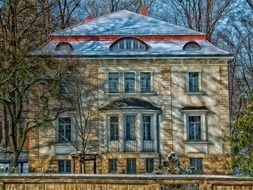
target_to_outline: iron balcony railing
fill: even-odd
[[[120,152],[120,141],[118,140],[112,140],[114,141],[109,141],[108,151],[111,152]]]
[[[143,151],[146,152],[150,152],[154,151],[154,142],[151,140],[143,140]]]
[[[121,152],[119,151],[128,152],[137,152],[138,150],[143,152],[151,152],[155,151],[154,145],[154,141],[152,140],[143,140],[142,142],[142,146],[138,149],[138,145],[137,140],[125,140],[124,139],[123,144],[121,144],[119,140],[112,140],[114,141],[109,141],[108,147],[107,148],[108,152]],[[123,149],[122,151],[121,147],[123,145]]]
[[[127,152],[136,152],[137,150],[137,141],[135,140],[125,140],[124,143],[124,151]]]

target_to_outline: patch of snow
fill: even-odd
[[[125,10],[115,12],[106,16],[99,17],[92,20],[92,22],[81,23],[77,25],[61,30],[55,32],[50,35],[53,36],[66,36],[89,35],[146,35],[199,35],[204,34],[190,29],[189,29],[162,21]]]
[[[64,55],[77,56],[91,56],[95,57],[106,56],[114,57],[131,56],[166,56],[209,56],[215,55],[220,56],[231,56],[230,53],[220,49],[208,42],[204,40],[197,40],[196,42],[201,46],[200,50],[187,51],[183,50],[183,46],[189,41],[181,40],[173,40],[169,41],[144,41],[148,46],[147,50],[140,51],[122,50],[110,50],[109,48],[112,42],[113,41],[67,41],[73,46],[73,51],[69,52],[63,51],[55,51],[55,46],[61,41],[49,41],[44,47],[39,50],[32,52],[32,55],[45,55],[60,56]]]

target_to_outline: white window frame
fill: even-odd
[[[111,70],[106,72],[106,92],[111,95],[117,95],[122,93],[126,95],[129,94],[134,94],[138,93],[143,95],[148,94],[152,94],[154,90],[154,71],[148,70],[141,71],[125,70]],[[118,73],[119,75],[119,77],[118,92],[109,92],[109,74],[112,73]],[[125,92],[125,73],[134,73],[135,80],[134,81],[134,91],[132,92]],[[141,73],[150,73],[150,92],[141,92]]]
[[[67,173],[71,173],[71,169],[72,165],[71,160],[66,159],[62,160],[63,159],[59,160],[58,161],[58,173]],[[62,172],[60,172],[59,162],[62,161],[63,161],[64,165],[64,171]],[[70,171],[68,172],[66,170],[66,163],[69,162],[70,164]]]
[[[29,169],[28,162],[26,161],[19,161],[18,159],[18,168],[20,173],[29,173]],[[2,173],[8,173],[9,171],[10,161],[8,160],[3,160],[5,161],[1,161],[0,164],[0,169]]]
[[[135,158],[127,158],[127,167],[126,165],[127,169],[126,167],[127,171],[127,174],[136,174],[137,172],[137,159]],[[130,165],[131,167],[131,170],[128,170],[129,168]],[[134,169],[133,171],[132,169],[133,167]]]
[[[123,79],[122,77],[123,83],[123,93],[126,94],[136,93],[137,91],[137,76],[138,78],[137,72],[133,71],[126,71],[122,72],[123,74]],[[132,92],[126,92],[125,89],[125,73],[133,73],[134,75],[134,91]]]
[[[144,127],[143,129],[144,124],[143,117],[146,116],[150,116],[150,138],[152,139],[148,140],[145,141],[152,141],[154,140],[154,136],[153,127],[154,129],[153,122],[153,115],[149,113],[142,113],[141,116],[141,131],[140,129],[141,133],[142,141],[144,141]]]
[[[153,76],[154,72],[150,71],[143,71],[139,72],[139,86],[138,84],[139,88],[139,92],[142,94],[152,93],[153,91]],[[150,92],[141,92],[141,73],[150,73]]]
[[[145,161],[145,165],[146,173],[152,173],[154,170],[154,158],[146,158]],[[152,164],[151,168],[152,166],[152,171],[148,171],[150,166],[150,163],[147,163],[152,160]]]
[[[67,115],[63,114],[65,115],[61,115],[57,118],[55,123],[56,127],[55,136],[55,140],[57,144],[68,144],[74,142],[75,142],[76,138],[77,140],[75,128],[75,124],[74,120],[71,116]],[[66,141],[68,142],[59,142],[59,118],[70,118],[71,120],[71,140],[70,142]]]
[[[108,161],[108,173],[117,173],[117,167],[118,163],[116,162],[118,162],[117,158],[109,158]],[[113,165],[112,170],[113,168],[112,172],[110,169],[111,169],[110,161],[112,161]]]
[[[108,120],[107,118],[108,122],[108,140],[111,141],[119,141],[120,139],[120,119],[119,115],[115,114],[111,114],[113,115],[109,115],[107,116]],[[111,123],[110,118],[112,117],[117,117],[118,119],[118,139],[116,140],[111,140]]]
[[[137,128],[140,126],[137,126],[137,123],[138,117],[136,113],[127,113],[123,115],[124,120],[123,118],[124,135],[124,140],[129,141],[137,141],[138,134],[137,133]],[[127,136],[126,129],[126,117],[128,116],[133,116],[135,117],[134,130],[134,135],[135,133],[134,139],[127,139],[126,136]],[[131,137],[131,132],[130,135]]]
[[[139,40],[132,38],[124,38],[126,39],[122,39],[117,42],[113,45],[112,50],[122,50],[137,51],[145,51],[146,49],[145,45],[140,42]],[[127,43],[129,43],[130,47],[128,49],[127,47]],[[136,49],[134,44],[134,43],[136,43]]]
[[[184,137],[186,142],[195,142],[208,141],[208,133],[207,116],[208,110],[185,110],[183,111],[184,115],[184,123],[185,133]],[[200,138],[201,139],[197,141],[191,140],[188,139],[188,132],[189,128],[188,119],[189,116],[200,116],[201,123],[201,127],[200,131],[201,131]]]
[[[201,130],[202,126],[201,115],[188,115],[187,118],[187,140],[190,141],[201,141],[202,137],[201,136],[202,132],[202,128]],[[194,136],[193,134],[193,138],[190,139],[190,121],[189,123],[190,117],[198,117],[200,119],[199,124],[200,125],[197,129],[199,128],[200,130],[201,131],[197,132],[196,127],[195,125],[196,125],[196,122],[194,126],[192,130],[193,130]],[[197,138],[198,137],[200,138]]]
[[[121,86],[120,88],[121,84],[120,86],[121,82],[121,72],[117,71],[108,71],[107,74],[106,78],[107,76],[107,85],[106,83],[107,87],[107,92],[111,94],[116,94],[121,92]],[[110,92],[109,81],[109,74],[111,73],[118,73],[118,92]]]
[[[200,70],[191,70],[187,72],[186,75],[186,92],[189,94],[202,94],[202,71]],[[189,91],[190,87],[189,86],[189,73],[198,73],[198,83],[199,91],[195,92],[193,92]]]
[[[192,167],[191,162],[191,160],[194,160],[194,167],[193,173],[199,174],[203,173],[203,168],[204,170],[203,165],[203,158],[201,157],[191,157],[189,158],[190,166],[191,167]],[[201,165],[201,170],[197,170],[197,168],[195,166],[197,166],[199,164],[196,162],[200,161]]]

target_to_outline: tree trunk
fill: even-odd
[[[86,161],[84,159],[83,166],[83,173],[86,174]]]
[[[206,15],[206,29],[205,31],[206,35],[206,39],[211,42],[211,34],[212,36],[211,29],[211,21],[212,17],[211,19],[212,7],[212,0],[207,0]]]
[[[1,118],[0,131],[0,145],[3,145],[4,143],[4,127],[5,123],[4,114],[4,106],[1,114]]]
[[[16,151],[12,154],[10,165],[9,168],[11,169],[8,171],[13,172],[15,171],[11,168],[13,168],[18,166],[18,161],[20,154],[20,152]]]

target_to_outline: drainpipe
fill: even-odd
[[[160,113],[161,112],[157,113],[156,126],[157,134],[156,132],[157,136],[157,150],[159,157],[159,167],[161,164],[161,160],[160,145],[160,124],[159,117]]]

